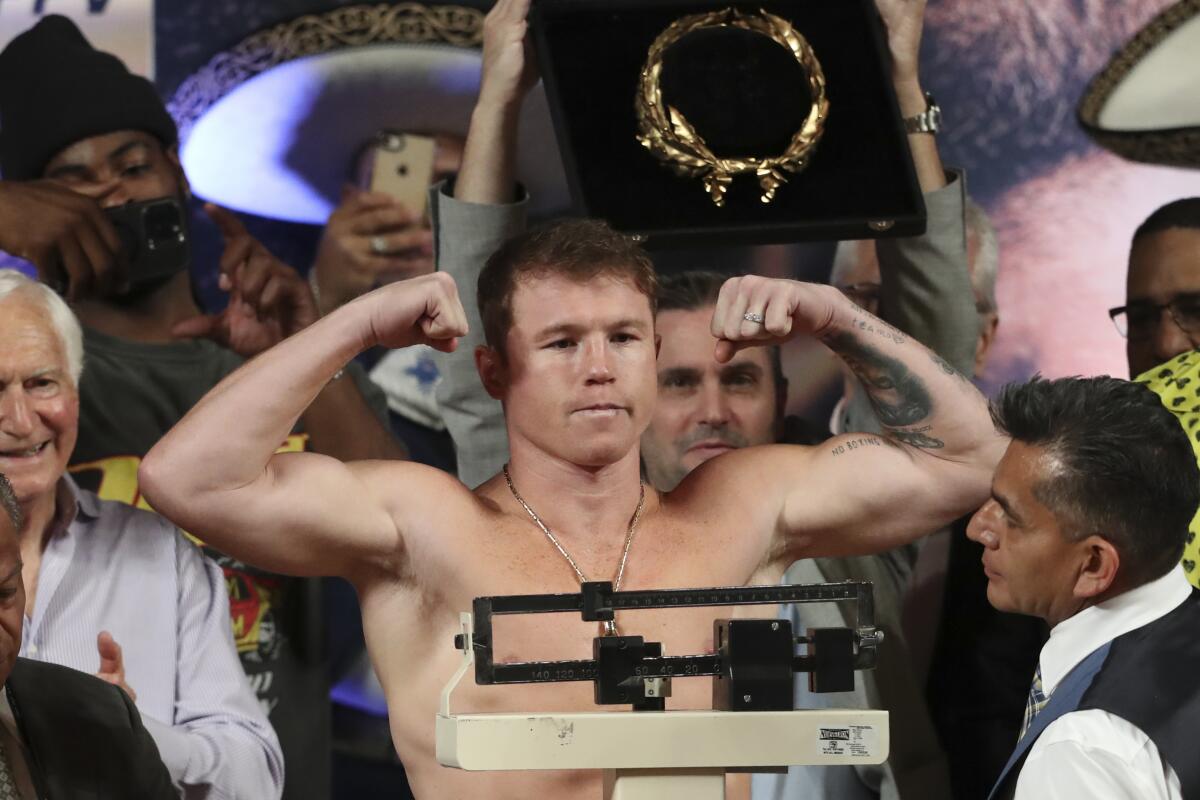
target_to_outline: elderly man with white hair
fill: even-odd
[[[188,797],[279,798],[284,780],[280,746],[243,673],[229,628],[229,608],[221,571],[172,525],[155,514],[101,499],[77,486],[65,472],[78,431],[78,384],[83,365],[81,329],[69,307],[53,291],[13,270],[0,270],[0,449],[0,470],[11,480],[24,519],[19,535],[26,602],[20,656],[88,671],[123,688],[135,702],[180,794]]]

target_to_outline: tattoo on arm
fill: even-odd
[[[904,344],[908,337],[903,332],[879,318],[870,316],[869,314],[856,306],[854,307],[864,314],[865,318],[856,319],[851,323],[853,327],[863,332],[870,333],[897,344]]]
[[[846,452],[866,447],[881,447],[883,444],[880,439],[874,436],[863,436],[856,439],[847,440],[834,446],[831,451],[834,456],[840,455]]]
[[[924,382],[899,360],[887,355],[851,332],[838,332],[826,337],[824,342],[839,355],[860,379],[867,391],[869,400],[880,422],[893,439],[915,447],[937,449],[944,447],[944,442],[932,435],[931,426],[915,427],[929,418],[933,410],[933,400]],[[889,326],[881,328],[878,320],[869,321],[856,320],[854,326],[859,330],[879,335],[899,344],[905,342],[905,336]]]
[[[945,374],[956,377],[964,381],[970,382],[967,376],[960,371],[935,352],[930,351],[929,355],[934,364],[938,366]]]
[[[895,439],[910,446],[927,449],[940,449],[944,447],[944,442],[928,434],[932,426],[926,426],[920,429],[912,430],[903,430],[891,429],[890,432]]]

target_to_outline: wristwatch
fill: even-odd
[[[927,104],[926,110],[914,116],[904,118],[904,125],[908,133],[928,133],[935,134],[941,130],[942,113],[933,96],[930,92],[925,92],[924,96]]]

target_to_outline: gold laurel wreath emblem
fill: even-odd
[[[720,208],[724,205],[726,191],[734,175],[751,172],[757,176],[762,189],[761,202],[771,203],[780,185],[787,182],[783,172],[798,173],[807,166],[808,158],[823,134],[829,107],[822,68],[807,40],[786,20],[761,10],[756,14],[727,9],[682,17],[671,24],[653,41],[641,73],[635,108],[638,123],[637,141],[681,177],[700,177],[714,204]],[[685,36],[704,28],[738,28],[766,36],[789,50],[807,74],[812,101],[807,118],[782,154],[770,157],[744,156],[718,159],[681,112],[663,102],[660,84],[664,53]]]

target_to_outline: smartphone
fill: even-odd
[[[149,285],[160,283],[189,268],[191,261],[191,244],[184,204],[177,198],[169,196],[142,202],[130,202],[123,205],[104,209],[104,213],[112,224],[122,244],[114,267],[118,274],[117,283],[126,288],[117,290],[117,296]],[[52,279],[47,281],[55,291],[65,297],[70,291],[70,276],[61,262],[51,268]]]
[[[106,214],[112,222],[123,244],[123,254],[127,261],[129,286],[133,288],[165,280],[190,267],[191,253],[186,214],[182,204],[173,196],[104,209]]]
[[[427,195],[433,175],[436,145],[435,138],[398,132],[386,132],[380,135],[369,156],[368,187],[371,191],[386,193],[397,200],[416,216],[424,216],[427,210]]]

